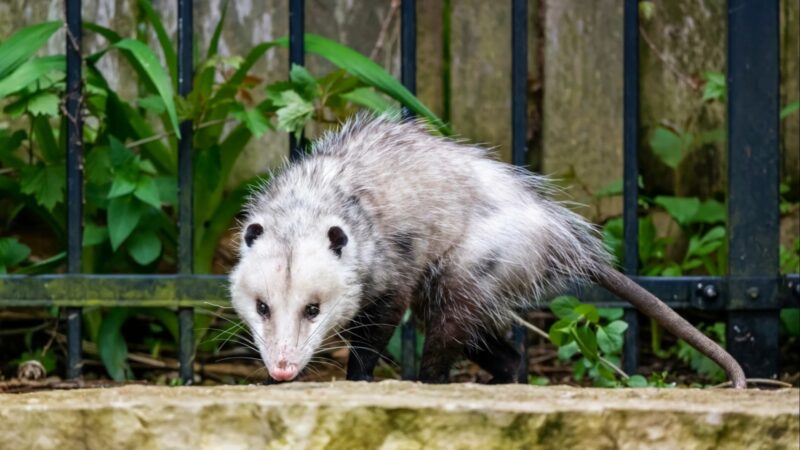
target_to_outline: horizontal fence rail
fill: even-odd
[[[728,110],[729,193],[728,206],[730,276],[638,277],[638,223],[639,61],[639,0],[625,0],[623,40],[624,55],[623,122],[624,147],[623,212],[625,245],[623,271],[671,307],[680,310],[716,311],[727,323],[727,347],[743,364],[748,376],[776,376],[778,368],[777,332],[779,308],[800,307],[800,274],[778,276],[778,206],[778,1],[730,0],[728,7]],[[180,326],[179,348],[180,376],[185,383],[193,382],[193,318],[196,310],[229,305],[226,276],[193,274],[192,122],[181,123],[179,144],[178,273],[173,275],[109,275],[81,274],[82,201],[83,197],[82,162],[81,0],[65,0],[67,32],[66,49],[67,70],[65,113],[67,117],[67,274],[28,276],[0,275],[0,307],[65,307],[67,332],[67,377],[75,378],[81,375],[81,308],[89,306],[122,307],[154,306],[176,308]],[[512,24],[510,46],[512,58],[511,78],[512,162],[518,166],[527,166],[527,68],[528,1],[511,0]],[[623,307],[628,324],[622,361],[629,374],[638,371],[638,316],[635,310],[602,288],[592,285],[577,285],[567,291],[601,307]],[[405,88],[416,93],[416,0],[402,0],[400,12],[401,76]],[[187,96],[192,88],[193,1],[178,0],[178,94]],[[304,0],[289,0],[289,63],[304,65]],[[416,327],[412,319],[402,325],[402,375],[406,380],[415,378]],[[525,330],[514,326],[513,340],[522,353],[519,381],[526,382]],[[303,140],[290,136],[290,154],[293,160],[304,152]]]

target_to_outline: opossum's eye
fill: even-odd
[[[332,226],[328,231],[328,235],[330,242],[330,248],[337,256],[341,257],[342,252],[342,248],[348,243],[348,238],[344,231],[338,226]]]
[[[247,226],[244,236],[245,243],[249,247],[251,247],[253,243],[263,232],[263,227],[259,224],[254,223]]]
[[[315,318],[319,314],[320,310],[318,302],[313,304],[310,304],[306,306],[305,311],[305,317],[310,320],[311,319]]]
[[[257,300],[257,310],[258,314],[264,318],[269,318],[270,316],[270,310],[267,304],[260,300]]]

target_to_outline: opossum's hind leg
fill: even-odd
[[[397,294],[391,293],[385,293],[374,297],[359,313],[352,321],[346,330],[345,337],[349,340],[350,348],[346,379],[353,381],[372,381],[374,368],[379,358],[387,345],[407,306],[407,302],[397,300]]]
[[[487,331],[464,348],[464,355],[492,375],[491,384],[501,384],[516,383],[518,379],[520,360],[520,354],[513,346],[502,337],[495,332]]]

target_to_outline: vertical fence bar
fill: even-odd
[[[416,0],[402,0],[401,7],[401,80],[403,84],[412,94],[416,95]],[[401,377],[406,380],[412,380],[416,378],[416,325],[413,315],[408,315],[408,320],[404,321],[401,326]],[[412,114],[405,107],[403,111],[404,117],[408,117]]]
[[[183,121],[180,125],[181,136],[178,144],[179,174],[179,217],[178,272],[185,275],[193,274],[193,176],[192,169],[193,133],[191,121]],[[178,0],[178,91],[181,96],[186,96],[192,91],[193,65],[193,9],[192,0]],[[178,309],[179,329],[179,348],[180,376],[185,384],[191,384],[193,380],[194,346],[194,308],[182,307]]]
[[[68,272],[72,274],[81,272],[82,248],[83,181],[82,148],[83,144],[81,111],[82,95],[82,69],[81,46],[82,40],[81,17],[81,0],[66,0],[65,11],[67,27],[66,52],[66,100],[65,105],[67,120],[67,229],[68,236],[67,253]],[[81,308],[69,306],[66,310],[67,320],[67,378],[79,378],[82,370],[81,357],[81,341],[82,337]]]
[[[729,0],[728,5],[728,208],[730,304],[756,304],[770,301],[767,293],[738,280],[757,277],[777,277],[779,272],[779,149],[778,144],[779,120],[779,0]],[[726,330],[728,351],[741,363],[748,377],[776,377],[778,372],[778,341],[779,309],[760,309],[729,312]]]
[[[511,10],[512,14],[511,52],[512,56],[512,97],[512,163],[516,166],[528,166],[527,139],[527,81],[528,77],[527,42],[528,32],[527,21],[528,17],[527,6],[527,0],[512,0]],[[528,371],[527,345],[527,330],[518,324],[513,326],[513,334],[514,346],[520,353],[519,373],[517,378],[519,383],[527,383]]]
[[[304,0],[290,0],[289,7],[289,62],[290,70],[292,65],[304,65],[304,20],[305,16],[304,11]],[[289,150],[290,160],[295,160],[302,156],[304,152],[302,135],[298,141],[292,132],[290,135],[290,148]]]
[[[639,49],[638,0],[625,0],[624,11],[624,82],[623,115],[624,161],[623,170],[624,208],[623,212],[624,228],[624,256],[623,267],[626,274],[635,275],[638,269],[638,160],[639,122]],[[635,373],[638,369],[638,335],[639,327],[636,309],[626,308],[624,318],[628,325],[623,348],[623,368],[628,373]]]

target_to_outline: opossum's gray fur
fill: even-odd
[[[549,197],[553,189],[545,178],[497,161],[485,149],[431,134],[423,123],[382,116],[357,115],[336,132],[329,132],[315,142],[310,155],[290,166],[248,202],[246,223],[258,219],[266,233],[287,241],[302,239],[319,216],[338,216],[349,228],[353,240],[360,243],[354,262],[361,290],[402,292],[420,289],[428,294],[410,300],[441,302],[443,297],[425,282],[443,273],[458,284],[471,304],[458,309],[459,316],[448,318],[469,327],[502,326],[510,321],[509,310],[529,306],[564,287],[568,281],[590,278],[611,261],[592,224]]]

